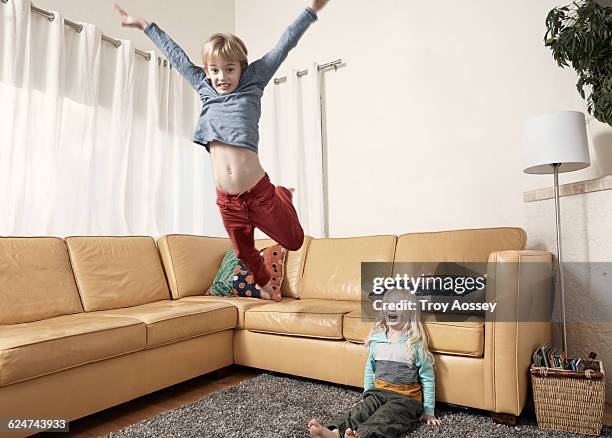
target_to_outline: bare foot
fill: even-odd
[[[273,299],[274,291],[272,287],[271,281],[262,287],[263,286],[259,286],[260,296],[260,297],[264,299],[271,300]]]
[[[345,437],[348,438],[356,438],[358,436],[356,432],[354,433],[352,429],[351,428],[347,428],[345,432]]]
[[[328,429],[323,426],[315,419],[311,419],[308,424],[308,429],[312,437],[331,438],[339,438],[339,434],[338,429],[332,431]]]

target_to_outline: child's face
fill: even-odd
[[[234,91],[237,87],[241,76],[242,70],[240,63],[235,61],[228,61],[214,56],[206,66],[206,71],[207,75],[210,79],[213,86],[220,95],[225,95]]]
[[[384,310],[384,317],[386,325],[390,328],[396,330],[402,330],[408,318],[407,310],[389,310],[388,308]],[[404,294],[391,292],[391,293],[387,298],[386,296],[385,302],[392,303],[396,305],[400,303],[407,298]]]
[[[401,330],[404,326],[407,320],[406,312],[402,310],[386,310],[384,313],[385,321],[388,327],[395,330]]]

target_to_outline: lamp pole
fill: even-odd
[[[563,337],[563,349],[566,355],[569,355],[567,348],[566,330],[565,307],[564,284],[564,279],[562,259],[561,232],[560,213],[559,190],[558,170],[561,164],[559,163],[550,164],[552,165],[554,172],[555,210],[556,216],[557,258],[558,269],[561,294],[562,319]]]

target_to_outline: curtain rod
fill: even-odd
[[[37,7],[31,4],[31,11],[47,18],[50,22],[55,19],[55,14]],[[318,66],[318,70],[322,70],[327,68],[332,67],[337,71],[337,66],[342,63],[342,59],[337,59],[337,60],[323,64]],[[84,26],[64,18],[64,24],[72,28],[80,33]],[[112,38],[102,34],[101,39],[108,42],[117,48],[121,46],[121,41]],[[134,52],[143,57],[145,60],[150,61],[152,55],[136,48]],[[286,81],[286,76],[274,79],[274,84],[278,85],[282,82]],[[301,77],[308,74],[308,69],[304,70],[297,71],[297,76]],[[164,66],[167,66],[167,61],[163,59]],[[8,3],[9,0],[0,0],[4,3]],[[158,63],[160,63],[162,59],[158,58]]]
[[[337,70],[337,66],[343,63],[342,59],[337,59],[337,60],[323,64],[318,66],[318,71],[331,67],[333,67],[336,72]],[[274,79],[274,84],[277,85],[287,80],[286,76],[283,77]],[[305,70],[301,70],[297,72],[297,77],[301,77],[308,74],[308,70],[306,68]]]
[[[41,9],[31,4],[31,11],[35,13],[45,17],[50,21],[54,21],[56,15],[51,12]],[[64,19],[64,24],[72,28],[80,33],[83,29],[83,25],[74,22],[66,19]],[[117,48],[121,45],[121,41],[114,39],[102,34],[102,40],[109,42]],[[138,49],[134,49],[136,53],[144,58],[148,61],[152,58],[150,54]],[[0,0],[6,4],[10,0]],[[164,59],[164,65],[167,63]]]

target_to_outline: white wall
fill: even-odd
[[[208,36],[215,32],[234,32],[235,22],[235,4],[233,0],[182,0],[178,2],[137,0],[116,0],[129,14],[149,20],[154,21],[176,41],[180,44],[194,63],[201,65],[200,52],[203,43]],[[73,0],[33,0],[33,4],[42,9],[59,11],[67,19],[77,22],[86,22],[95,24],[108,36],[115,38],[122,38],[134,41],[136,48],[143,50],[151,50],[156,47],[141,31],[130,28],[121,27],[119,18],[114,9],[112,0],[95,1]]]
[[[565,270],[565,300],[568,348],[571,353],[588,357],[589,352],[595,351],[608,369],[612,363],[612,296],[610,288],[612,259],[612,189],[590,193],[574,195],[561,198],[562,247]],[[532,247],[556,253],[556,235],[554,199],[525,203],[526,228]],[[561,321],[560,304],[560,293],[556,296],[555,321]],[[612,402],[612,383],[609,378],[606,383],[606,398]],[[561,331],[558,326],[554,333],[555,345],[561,345]]]
[[[552,178],[522,175],[521,125],[526,118],[542,112],[565,109],[585,111],[585,106],[575,89],[576,75],[569,69],[558,68],[548,48],[543,46],[544,22],[548,10],[565,2],[550,0],[516,0],[511,4],[486,0],[416,2],[401,0],[332,0],[309,29],[278,72],[281,77],[290,67],[302,68],[312,61],[322,63],[339,58],[345,59],[346,67],[324,74],[329,158],[330,236],[343,236],[473,227],[524,226],[522,190],[550,185]],[[280,34],[308,3],[303,0],[236,0],[236,30],[250,48],[251,60],[259,57],[275,44]],[[273,128],[262,119],[262,138]],[[268,90],[262,107],[265,113],[271,94]]]
[[[323,75],[329,161],[330,233],[332,237],[474,227],[521,226],[528,232],[528,247],[556,252],[553,201],[523,203],[523,191],[552,186],[552,175],[537,176],[523,174],[522,125],[527,118],[540,113],[561,110],[586,111],[586,105],[576,91],[577,74],[570,68],[560,69],[543,43],[546,15],[552,8],[570,3],[563,0],[516,0],[511,3],[487,0],[417,2],[402,0],[331,0],[276,74],[283,77],[290,68],[303,68],[313,61],[324,63],[342,57],[347,66]],[[566,261],[587,263],[612,260],[611,214],[612,190],[562,198]],[[566,308],[573,322],[568,328],[569,351],[585,355],[595,350],[606,363],[611,362],[611,300],[609,290],[598,290],[587,279],[567,285]],[[236,30],[249,47],[254,60],[273,46],[284,29],[308,3],[302,0],[236,0]],[[562,183],[593,178],[612,172],[612,128],[592,119],[589,124],[592,167],[559,177]],[[261,138],[271,134],[263,116]],[[268,89],[263,105],[264,114],[272,93]],[[612,399],[612,385],[607,388],[608,399]],[[553,337],[560,341],[558,329]]]

